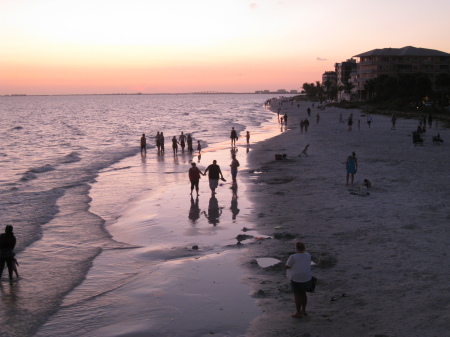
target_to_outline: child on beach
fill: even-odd
[[[202,149],[199,139],[198,142],[197,147],[198,153],[201,153],[201,149]]]

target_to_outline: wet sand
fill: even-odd
[[[313,109],[308,133],[300,133],[299,120],[306,117],[307,102],[300,105],[281,111],[289,115],[287,129],[275,123],[263,127],[275,137],[256,143],[265,137],[252,130],[251,144],[248,149],[243,138],[238,141],[238,159],[241,163],[238,179],[237,199],[233,195],[229,165],[231,161],[229,140],[204,151],[199,165],[202,169],[217,159],[228,182],[218,188],[217,201],[211,204],[207,176],[201,179],[199,203],[190,198],[187,173],[192,157],[179,154],[180,173],[164,172],[179,176],[175,183],[128,201],[121,218],[108,220],[106,226],[113,239],[127,244],[129,249],[106,248],[94,261],[85,281],[65,298],[60,311],[39,331],[39,336],[57,336],[62,322],[71,321],[71,331],[64,330],[67,336],[260,336],[445,336],[449,327],[448,265],[449,173],[450,159],[447,141],[440,146],[431,145],[431,135],[439,132],[444,140],[450,140],[450,130],[428,130],[424,146],[413,147],[411,133],[417,126],[417,121],[397,119],[397,130],[391,132],[389,117],[375,116],[370,130],[358,111],[333,109],[320,110],[321,120],[316,124],[317,110]],[[300,319],[290,318],[295,304],[283,267],[297,240],[304,241],[316,264],[312,273],[319,279],[316,292],[309,296],[308,316]],[[125,180],[142,181],[145,185],[144,163],[138,164],[140,158],[129,158],[117,169],[100,175],[93,191],[93,212],[107,219],[95,205],[95,199],[106,201],[104,190],[110,193]],[[356,152],[359,165],[353,188],[367,178],[374,184],[367,196],[354,195],[345,184],[345,160],[352,151]],[[341,111],[344,119],[353,111],[355,122],[352,132],[347,132],[347,124],[338,122]],[[255,259],[264,257],[280,259],[280,264],[262,268]],[[237,235],[250,235],[241,245],[237,245]],[[309,142],[308,156],[297,157]],[[275,154],[287,154],[287,160],[275,160]],[[109,317],[121,317],[112,323]],[[361,131],[356,125],[361,119]]]
[[[360,111],[331,108],[323,110],[312,109],[309,133],[300,134],[299,121],[307,116],[306,108],[310,103],[301,103],[301,107],[283,108],[282,113],[288,113],[288,131],[276,137],[258,144],[249,154],[248,193],[254,205],[251,220],[262,235],[273,237],[251,246],[242,262],[250,272],[245,281],[251,286],[263,314],[251,322],[247,336],[384,336],[445,336],[449,331],[450,302],[448,281],[450,277],[448,245],[449,241],[450,157],[449,145],[450,133],[448,129],[427,129],[424,146],[413,146],[411,134],[419,125],[416,119],[397,119],[396,130],[391,130],[390,116],[373,116],[374,120],[370,129]],[[316,264],[312,273],[319,279],[315,293],[310,294],[307,308],[308,316],[299,319],[291,318],[291,313],[295,311],[294,302],[283,267],[288,256],[293,253],[295,240],[304,241]],[[354,186],[345,186],[346,178],[345,161],[352,151],[356,152],[358,167]],[[272,267],[260,268],[255,262],[256,257],[274,257],[284,262]],[[351,189],[361,185],[366,178],[373,182],[367,196],[352,194]],[[347,124],[339,122],[341,112],[345,121],[352,111],[355,121],[351,132],[347,132]],[[439,132],[444,141],[443,145],[432,145],[432,137]],[[287,160],[273,160],[277,153],[287,154]],[[297,157],[309,142],[308,156]],[[319,124],[315,124],[318,111],[321,117]]]

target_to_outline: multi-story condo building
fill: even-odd
[[[436,50],[408,46],[401,48],[392,48],[376,49],[353,56],[359,58],[357,75],[353,77],[356,84],[354,91],[357,91],[360,98],[365,98],[364,85],[367,80],[375,78],[381,75],[386,75],[396,77],[402,74],[421,73],[426,73],[434,84],[436,76],[441,73],[450,73],[450,54]]]
[[[335,66],[336,79],[338,90],[338,101],[345,99],[350,101],[350,92],[348,87],[350,78],[352,73],[356,72],[357,68],[357,63],[355,59],[349,59],[345,61],[340,63],[336,63]]]

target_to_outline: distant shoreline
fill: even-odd
[[[114,93],[92,94],[38,94],[34,95],[22,94],[0,95],[0,97],[29,97],[42,96],[46,97],[51,96],[125,96],[123,95],[129,96],[134,95],[138,96],[155,95],[229,95],[242,94],[265,95],[297,95],[299,94],[283,93],[285,94],[274,92],[265,93],[245,92],[192,92],[188,93]]]

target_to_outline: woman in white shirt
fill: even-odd
[[[291,286],[294,293],[296,309],[296,312],[290,316],[296,318],[300,318],[306,314],[307,296],[306,291],[310,289],[312,276],[311,269],[311,257],[309,253],[305,252],[306,248],[304,242],[296,242],[296,249],[297,253],[290,256],[285,266],[288,271],[288,275],[291,281]]]

